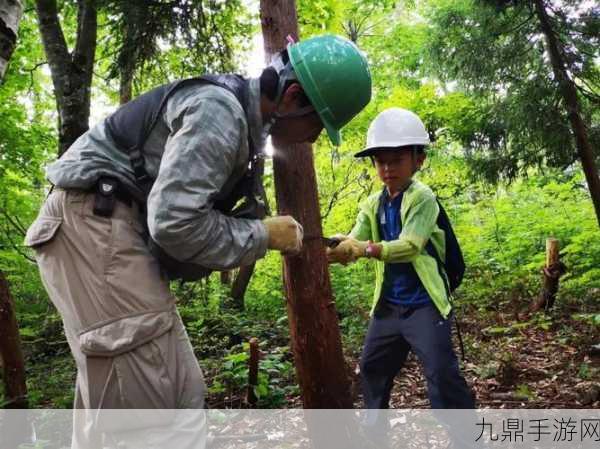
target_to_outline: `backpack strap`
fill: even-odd
[[[206,75],[202,76],[181,80],[154,89],[124,105],[107,118],[106,124],[110,135],[121,150],[127,154],[138,185],[144,193],[148,194],[154,181],[145,169],[145,160],[142,150],[152,131],[161,117],[161,113],[171,96],[182,87],[195,84],[211,84],[222,88],[233,94],[243,108],[246,117],[248,113],[248,81],[239,75]],[[248,126],[249,164],[249,172],[245,178],[253,177],[253,168],[256,164],[257,152]],[[133,136],[128,132],[133,129]],[[144,117],[140,119],[140,114]]]
[[[449,282],[446,275],[446,268],[444,263],[441,259],[430,238],[427,243],[425,247],[428,254],[435,259],[438,267],[439,274],[443,281],[447,294],[449,302],[451,302],[452,294],[450,287]],[[466,357],[465,353],[464,342],[462,336],[461,327],[458,318],[455,313],[454,321],[456,326],[457,336],[461,353],[462,360],[466,362]],[[443,209],[441,204],[437,198],[436,199],[437,204],[440,208],[440,214]]]
[[[448,299],[450,302],[451,296],[450,286],[446,274],[445,265],[441,259],[430,238],[425,246],[425,248],[428,254],[436,260],[439,274],[443,281],[447,293]],[[380,227],[385,224],[385,218],[384,199],[386,195],[385,186],[379,198],[377,212],[377,222]],[[458,318],[455,313],[454,321],[456,328],[462,360],[466,362],[464,343]],[[441,211],[442,209],[443,211],[441,203],[436,199]],[[402,219],[399,215],[400,226],[402,226]]]

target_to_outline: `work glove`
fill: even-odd
[[[302,247],[303,233],[303,227],[291,216],[277,216],[265,218],[263,221],[268,233],[268,248],[278,250],[285,254],[295,254],[299,253]]]
[[[359,241],[350,237],[346,237],[338,246],[333,249],[327,248],[327,255],[329,263],[339,263],[346,265],[351,262],[355,262],[359,257],[366,257],[366,249],[369,243],[368,241]]]
[[[348,235],[343,234],[339,233],[341,234],[336,234],[329,238],[334,239],[340,241],[338,242],[343,242],[343,241],[348,239],[349,238]]]

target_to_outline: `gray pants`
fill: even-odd
[[[182,322],[175,308],[175,300],[168,287],[168,281],[161,273],[158,263],[146,248],[140,214],[136,205],[128,206],[118,200],[111,218],[93,215],[94,195],[87,192],[55,189],[49,196],[27,234],[25,244],[34,248],[43,284],[62,318],[66,336],[77,366],[75,409],[170,409],[171,413],[156,414],[158,422],[144,422],[139,424],[167,426],[185,424],[190,437],[190,445],[179,443],[185,447],[200,447],[201,438],[189,431],[190,423],[181,423],[175,419],[175,409],[203,409],[205,387],[203,377]],[[74,447],[100,447],[103,431],[130,431],[129,425],[115,420],[96,419],[93,424],[77,421],[90,419],[90,413],[75,413]],[[204,433],[204,413],[197,427]]]

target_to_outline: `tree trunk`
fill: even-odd
[[[0,270],[0,357],[3,362],[3,377],[5,394],[5,398],[7,402],[6,408],[27,408],[28,404],[27,399],[27,392],[25,378],[25,368],[17,322],[14,309],[14,303],[10,293],[8,283],[3,273]]]
[[[0,369],[3,375],[4,393],[7,408],[28,408],[24,363],[14,306],[7,281],[2,271],[0,271]],[[22,16],[23,7],[19,0],[0,0],[0,80],[3,78],[8,61],[15,47],[18,25]]]
[[[74,50],[70,53],[58,18],[56,0],[35,0],[36,8],[42,40],[50,68],[57,104],[59,140],[59,156],[63,154],[77,138],[89,129],[90,99],[96,45],[97,23],[97,12],[94,0],[78,0],[78,24],[76,41]]]
[[[244,300],[246,291],[253,274],[256,264],[254,263],[246,266],[241,266],[233,283],[231,290],[231,296],[234,302],[234,306],[240,310],[243,310],[245,306],[245,302]],[[267,198],[262,181],[256,186],[265,205],[265,214],[268,216],[271,212]],[[264,172],[264,159],[260,158],[257,162],[257,179],[262,179]]]
[[[128,102],[132,99],[133,72],[126,69],[122,69],[121,72],[119,94],[120,92],[120,104],[122,105]]]
[[[16,45],[18,26],[22,16],[23,11],[23,7],[20,0],[0,0],[0,81],[5,73],[8,63]]]
[[[119,54],[118,61],[120,76],[120,84],[119,88],[120,98],[120,104],[124,104],[130,101],[133,95],[133,79],[139,55],[139,42],[144,38],[148,7],[142,2],[125,2],[123,5],[124,10],[123,19],[123,47]]]
[[[220,274],[220,281],[221,285],[229,285],[231,282],[231,275],[232,271],[221,271]]]
[[[561,275],[565,273],[566,269],[565,265],[559,260],[559,241],[553,238],[549,238],[546,242],[546,264],[542,271],[543,275],[542,288],[540,293],[530,308],[530,312],[536,312],[541,309],[547,311],[551,309],[555,301],[559,286],[559,279]]]
[[[301,389],[304,407],[312,409],[329,408],[353,408],[352,399],[342,351],[340,335],[324,247],[320,241],[315,240],[306,244],[300,256],[284,258],[284,278],[292,343],[297,374]],[[312,150],[309,143],[284,147],[273,141],[276,150],[274,158],[274,175],[278,213],[292,215],[303,225],[305,234],[321,235],[322,231]],[[260,0],[261,20],[264,39],[265,52],[269,60],[278,52],[285,48],[287,34],[298,37],[297,18],[294,0]]]
[[[251,338],[249,342],[249,347],[250,355],[248,363],[248,380],[247,401],[251,407],[255,407],[258,399],[255,393],[255,388],[258,384],[259,360],[260,356],[259,349],[259,343],[257,338]]]
[[[233,300],[233,306],[239,310],[243,310],[245,307],[245,294],[250,281],[254,271],[255,263],[251,263],[253,264],[242,266],[240,267],[231,288],[231,297]]]
[[[572,79],[568,76],[563,56],[564,50],[561,43],[557,38],[544,4],[544,0],[535,0],[534,2],[541,29],[544,35],[554,74],[558,82],[566,106],[569,119],[574,136],[577,150],[586,178],[599,225],[600,225],[600,180],[593,150],[589,141],[587,129],[581,116],[579,100],[575,84]]]

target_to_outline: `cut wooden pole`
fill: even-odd
[[[352,399],[342,351],[340,334],[324,247],[317,239],[306,244],[300,256],[284,258],[284,279],[291,338],[297,375],[305,408],[317,409],[324,408],[352,408]],[[312,149],[308,143],[282,147],[276,140],[273,160],[277,207],[279,215],[290,214],[303,225],[305,234],[321,235],[322,231]],[[285,49],[288,34],[298,40],[298,28],[295,2],[291,0],[261,0],[260,5],[261,22],[267,63],[279,52]]]
[[[559,243],[557,239],[552,238],[548,238],[546,242],[546,264],[542,271],[543,275],[542,284],[542,290],[530,308],[530,312],[535,312],[541,309],[547,310],[551,309],[555,301],[559,286],[559,279],[561,275],[565,273],[565,265],[560,261],[559,254]]]
[[[248,366],[249,368],[248,382],[247,401],[251,406],[255,406],[257,402],[257,397],[255,393],[255,388],[258,384],[259,356],[259,343],[257,338],[252,338],[249,342],[249,348],[250,354]]]

